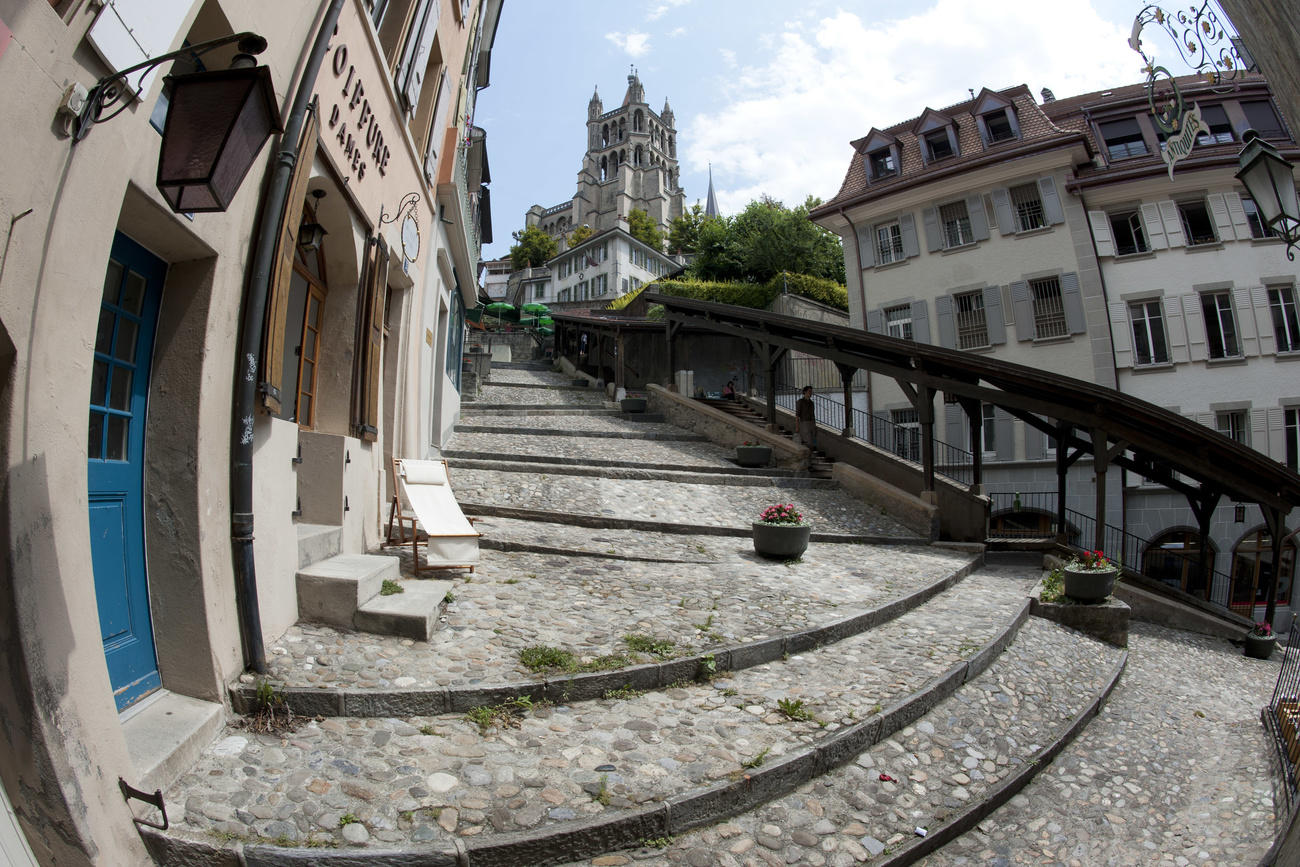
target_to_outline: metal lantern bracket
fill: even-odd
[[[262,53],[267,47],[266,38],[248,31],[199,43],[156,57],[101,78],[90,91],[80,112],[74,122],[71,136],[73,146],[86,137],[94,125],[114,118],[128,107],[132,100],[140,96],[140,88],[130,89],[128,76],[135,72],[148,71],[162,64],[181,57],[197,57],[214,49],[233,43],[238,43],[238,49],[242,54],[255,55]]]
[[[379,220],[381,225],[393,223],[402,218],[407,211],[412,211],[418,204],[421,198],[418,192],[409,192],[402,197],[395,211],[390,215],[386,215],[382,206]]]

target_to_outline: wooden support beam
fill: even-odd
[[[917,407],[922,433],[921,443],[922,447],[923,482],[923,490],[927,492],[933,492],[935,488],[934,447],[934,412],[933,401],[937,392],[933,389],[927,387],[922,390],[922,399]]]
[[[1266,611],[1263,620],[1272,626],[1276,613],[1276,597],[1280,566],[1282,561],[1283,539],[1285,532],[1284,518],[1286,514],[1283,510],[1273,507],[1266,507],[1261,503],[1261,508],[1270,534],[1272,566],[1270,570],[1271,576],[1266,597]]]
[[[855,367],[840,363],[836,363],[842,382],[844,422],[842,433],[845,437],[854,436],[854,410],[852,396],[852,380],[857,371]]]
[[[982,457],[984,449],[983,415],[981,401],[959,396],[958,401],[967,418],[972,458],[972,480],[970,491],[979,493],[982,485]]]

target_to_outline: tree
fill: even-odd
[[[658,251],[663,251],[663,236],[645,210],[637,209],[632,209],[628,216],[628,231],[633,237]]]
[[[509,252],[512,268],[516,270],[540,266],[556,256],[558,252],[557,242],[537,226],[529,226],[520,232],[512,233],[517,243],[511,247]]]
[[[811,195],[801,206],[790,210],[780,202],[767,197],[752,202],[733,218],[702,221],[697,233],[696,258],[692,267],[696,277],[709,280],[765,282],[783,271],[823,277],[843,283],[845,276],[841,243],[837,235],[814,224],[808,218],[808,212],[821,202]]]
[[[591,226],[584,224],[573,230],[574,231],[567,236],[566,241],[569,247],[573,247],[581,243],[590,237],[595,233]]]
[[[706,218],[700,205],[697,203],[680,216],[673,219],[670,224],[668,238],[668,251],[677,254],[692,255],[696,253],[700,227]]]

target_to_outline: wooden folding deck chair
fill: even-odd
[[[411,539],[415,574],[427,569],[468,568],[472,573],[479,559],[479,534],[463,513],[451,490],[446,462],[442,460],[397,459],[395,463],[398,482],[414,517]],[[422,542],[426,548],[422,562],[419,548]],[[399,515],[401,511],[400,501],[396,505]]]

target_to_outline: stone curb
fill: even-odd
[[[674,523],[569,513],[467,502],[461,502],[461,508],[466,515],[509,518],[545,523],[601,529],[627,529],[683,535],[730,537],[751,537],[753,526],[729,527]],[[817,533],[810,534],[811,542],[877,545],[901,545],[930,547],[930,539],[920,536],[884,536]]]
[[[507,416],[536,415],[584,415],[617,416],[624,415],[620,409],[592,404],[568,405],[542,404],[537,405],[501,404],[490,404],[466,402],[462,408],[462,418],[476,414],[485,414]]]
[[[294,713],[306,716],[371,718],[421,716],[468,711],[476,707],[496,705],[520,697],[566,703],[599,699],[612,690],[628,688],[646,692],[684,681],[693,681],[710,672],[737,671],[831,644],[887,623],[951,588],[970,574],[978,565],[974,560],[938,580],[905,597],[831,623],[796,632],[657,663],[649,663],[616,670],[562,676],[483,687],[456,687],[440,690],[413,689],[400,690],[324,689],[316,687],[290,687],[281,692],[287,705]],[[229,690],[233,710],[247,714],[253,706],[257,688],[250,684],[237,684]],[[1018,631],[1025,614],[1014,621]]]
[[[452,468],[473,469],[505,473],[536,473],[549,472],[554,475],[630,480],[672,481],[676,483],[742,487],[767,487],[821,490],[838,490],[841,486],[834,480],[793,476],[748,475],[722,468],[714,472],[702,471],[694,467],[643,469],[639,467],[606,463],[602,466],[590,460],[572,464],[564,464],[557,461],[517,463],[504,462],[491,459],[457,459],[452,464]]]
[[[1088,706],[1079,712],[1052,742],[1038,751],[1022,768],[996,785],[977,803],[936,828],[930,828],[925,838],[918,838],[915,843],[877,863],[883,867],[903,867],[914,863],[975,828],[986,818],[1022,790],[1036,775],[1047,767],[1063,749],[1071,743],[1099,711],[1116,686],[1126,666],[1128,654],[1124,651],[1107,684]]]
[[[713,564],[719,561],[709,560],[671,558],[629,555],[604,551],[586,550],[495,539],[488,536],[480,537],[479,544],[480,548],[509,552],[542,554],[562,556],[585,557],[598,557],[603,559],[630,562],[688,564]]]
[[[743,812],[789,792],[808,781],[846,763],[895,731],[929,710],[977,675],[995,659],[994,648],[1006,648],[1029,616],[1028,599],[1010,624],[970,660],[958,664],[886,710],[839,732],[814,747],[769,763],[726,783],[678,794],[657,805],[574,823],[469,840],[459,858],[442,849],[372,851],[284,849],[258,846],[242,849],[242,864],[273,867],[308,864],[354,867],[378,863],[389,865],[466,865],[470,867],[557,864],[635,845],[649,837],[672,837]],[[968,812],[972,826],[1016,792],[1007,783],[1023,784],[1070,741],[1096,712],[1117,681],[1128,654],[1124,655],[1108,687],[1075,719],[1064,737],[1039,752],[1023,772],[995,789],[985,812],[982,804]],[[944,836],[956,820],[903,853],[919,859],[918,847],[936,839],[936,847],[951,838]],[[173,853],[189,844],[211,853],[209,845],[171,839]],[[182,860],[168,863],[203,864],[210,862]],[[892,859],[881,863],[900,864],[912,862]]]
[[[442,457],[455,462],[455,465],[468,467],[489,463],[507,462],[530,465],[548,465],[566,467],[601,467],[635,469],[648,469],[654,471],[718,475],[729,474],[742,477],[778,478],[789,480],[797,478],[794,470],[773,467],[765,468],[749,468],[736,465],[726,466],[716,466],[681,464],[657,464],[609,459],[583,458],[496,453],[448,449],[442,451]],[[481,468],[498,469],[494,466]],[[837,486],[828,483],[828,488]]]
[[[576,430],[557,428],[514,428],[501,426],[458,423],[455,427],[456,433],[485,433],[514,435],[557,436],[679,442],[710,442],[707,438],[698,434],[672,434],[661,432],[605,431]]]

